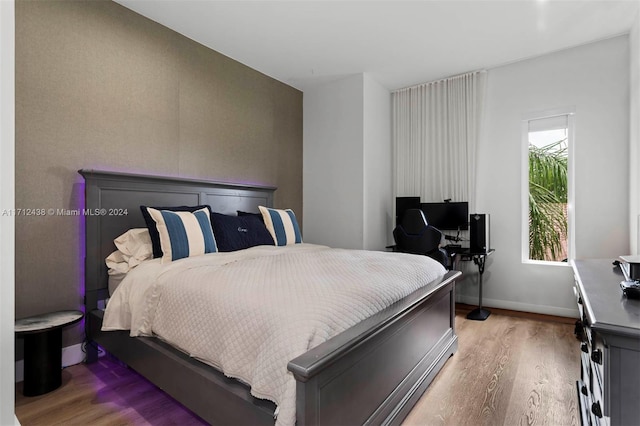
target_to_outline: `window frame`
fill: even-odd
[[[570,266],[570,260],[575,259],[575,180],[574,176],[575,150],[575,107],[565,107],[526,114],[522,119],[521,150],[521,245],[522,263],[527,264],[559,266]],[[567,116],[567,142],[568,146],[567,193],[567,262],[539,260],[530,259],[529,244],[529,121],[550,118],[559,116]]]

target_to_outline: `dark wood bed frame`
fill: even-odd
[[[85,217],[86,235],[85,290],[87,349],[87,362],[96,362],[98,355],[97,345],[126,364],[211,424],[274,424],[275,403],[251,397],[248,386],[225,376],[217,370],[152,337],[131,338],[126,331],[101,332],[103,312],[99,307],[108,296],[108,276],[104,260],[114,249],[113,240],[129,228],[146,227],[138,206],[211,205],[213,211],[235,215],[236,210],[257,211],[257,205],[272,206],[274,187],[229,184],[178,178],[150,176],[86,170],[79,170],[85,181]],[[405,417],[450,356],[458,349],[454,325],[454,296],[455,280],[461,272],[452,271],[387,308],[289,362],[287,367],[297,381],[297,425],[399,424]]]

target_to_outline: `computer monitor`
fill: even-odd
[[[468,223],[469,219],[468,208],[468,202],[436,202],[434,203],[422,203],[420,207],[425,215],[428,223],[438,229],[443,231],[464,230],[468,230]]]
[[[399,224],[403,217],[406,210],[411,209],[421,209],[421,202],[420,197],[410,196],[412,197],[396,197],[396,226]]]

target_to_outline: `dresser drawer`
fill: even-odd
[[[592,379],[593,373],[592,375],[591,367],[589,361],[589,357],[588,353],[581,352],[581,380],[586,387],[588,394],[592,394],[593,390],[593,383]]]
[[[578,384],[581,423],[585,425],[624,426],[631,425],[640,426],[640,344],[640,301],[629,299],[622,295],[619,288],[620,281],[624,279],[618,267],[612,267],[610,259],[571,260],[576,280],[574,293],[579,315],[575,328],[576,334],[580,340],[581,365],[580,380]]]
[[[608,385],[604,367],[608,361],[608,350],[599,334],[595,333],[593,337],[590,357],[592,369],[594,372],[594,388],[598,383],[598,389],[600,397],[599,401],[606,401],[609,399],[608,392]],[[602,405],[603,415],[608,416],[609,414],[608,405]]]
[[[580,423],[583,426],[590,426],[591,424],[589,408],[590,406],[590,399],[588,393],[585,392],[586,388],[586,384],[580,380],[576,382],[577,388],[577,395],[579,407]]]

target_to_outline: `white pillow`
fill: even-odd
[[[148,229],[146,228],[135,228],[129,230],[115,239],[114,242],[115,246],[126,256],[141,260],[145,260],[149,258],[149,254],[152,254],[152,244]]]
[[[148,230],[147,228],[135,228],[129,230],[115,239],[114,243],[117,249],[107,257],[105,261],[109,270],[109,275],[125,274],[145,260],[152,259],[153,255],[152,245]]]

